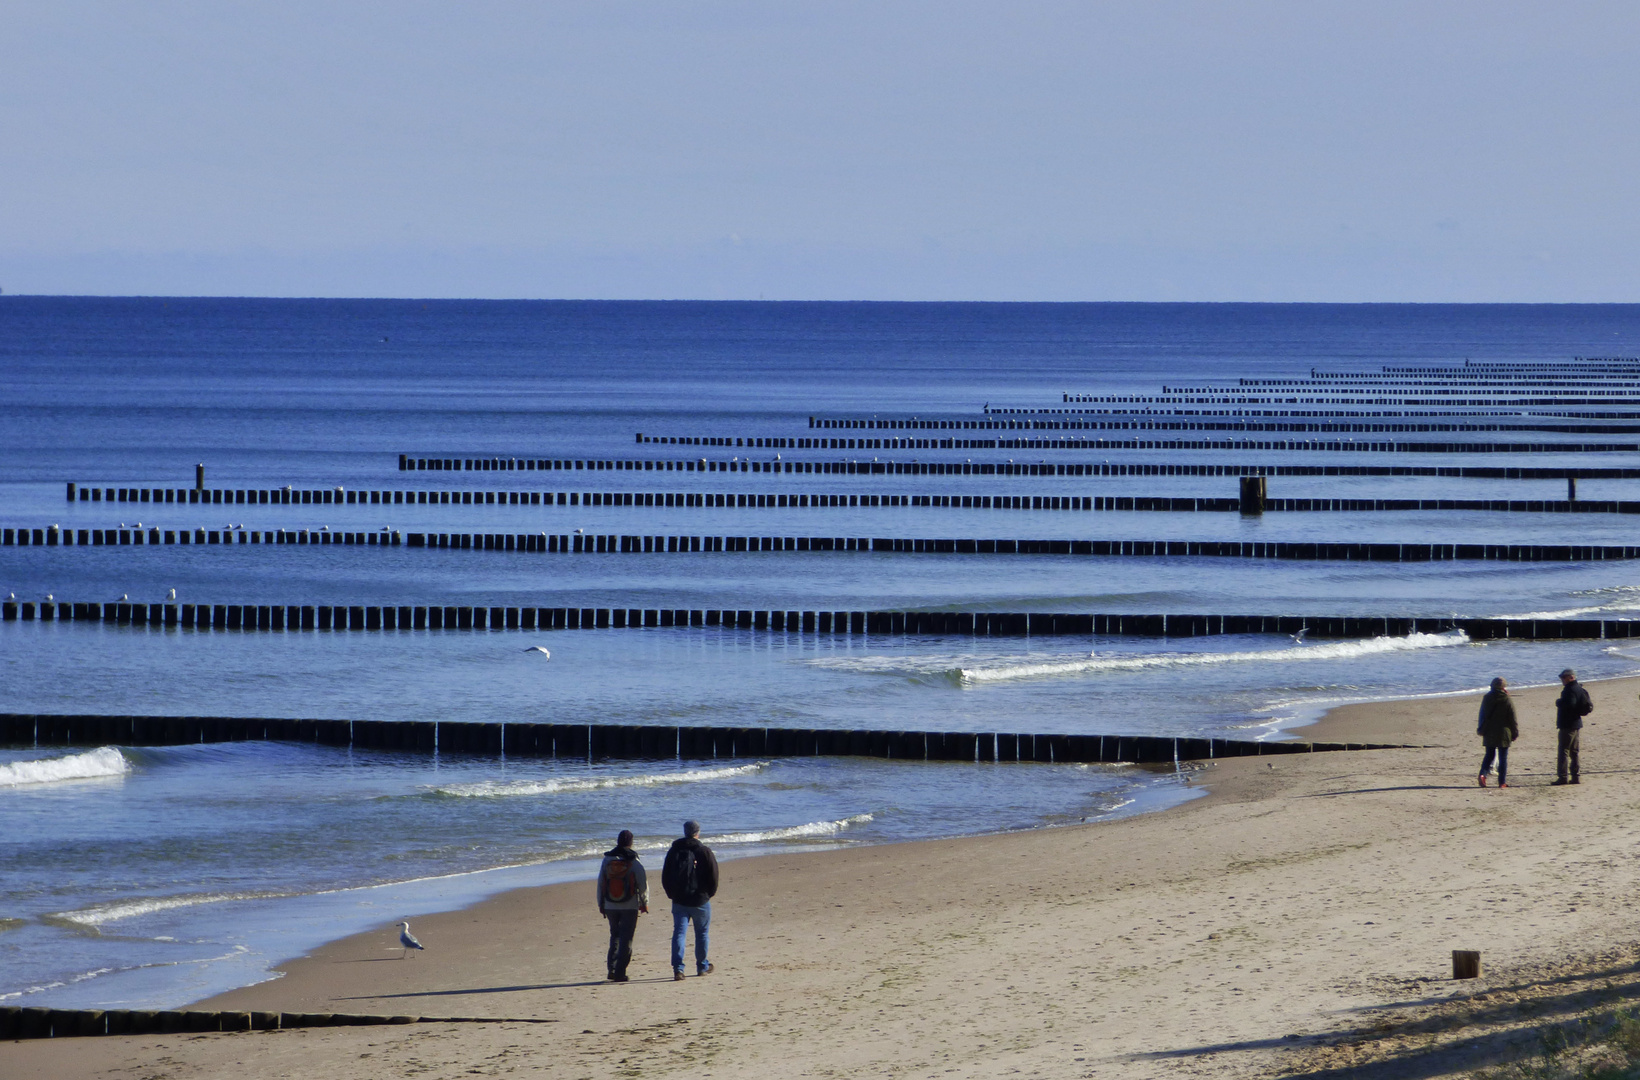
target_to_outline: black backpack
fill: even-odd
[[[697,865],[696,855],[692,848],[680,845],[672,849],[668,855],[667,863],[663,870],[663,886],[669,898],[675,900],[692,898],[698,894]]]

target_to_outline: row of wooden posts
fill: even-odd
[[[130,1035],[165,1035],[219,1032],[270,1031],[302,1028],[401,1025],[421,1023],[549,1023],[557,1021],[534,1018],[451,1016],[431,1016],[214,1010],[54,1009],[34,1007],[0,1006],[0,1041]]]
[[[687,760],[835,756],[849,756],[922,761],[1169,764],[1182,761],[1334,751],[1399,748],[1389,744],[1270,741],[1152,736],[688,726],[327,720],[323,719],[28,714],[0,714],[0,744],[46,746],[144,746],[257,741],[286,741],[365,750],[489,754],[586,760]]]
[[[1049,613],[577,608],[569,607],[196,604],[111,602],[7,601],[0,604],[3,621],[69,621],[201,629],[315,631],[652,629],[682,627],[794,633],[894,636],[949,635],[991,637],[1191,637],[1257,634],[1303,635],[1311,638],[1353,639],[1461,632],[1473,640],[1627,639],[1640,636],[1640,620],[1508,619],[1441,617]]]
[[[1228,477],[1251,476],[1288,477],[1420,477],[1529,480],[1602,479],[1640,479],[1640,467],[1477,466],[1265,464],[1108,462],[1059,464],[1037,463],[917,462],[888,463],[895,468],[847,470],[844,465],[875,465],[881,462],[829,462],[826,469],[779,470],[783,473],[800,471],[831,474],[853,472],[859,475],[1002,475],[1044,477]],[[580,467],[627,471],[650,471],[662,464],[646,459],[541,462],[563,468]],[[473,463],[505,471],[514,467],[523,469],[523,459],[492,459]],[[400,471],[417,471],[420,467],[406,455],[401,455]],[[938,467],[908,470],[899,467],[910,465]]]
[[[228,504],[308,505],[313,504],[503,506],[578,506],[769,509],[882,508],[931,508],[1039,511],[1194,512],[1245,512],[1247,491],[1258,488],[1263,510],[1271,512],[1356,512],[1455,511],[1640,514],[1640,501],[1618,500],[1576,501],[1576,479],[1568,479],[1568,500],[1267,498],[1264,476],[1241,479],[1242,497],[1089,496],[754,492],[529,491],[509,490],[469,491],[202,491],[189,494],[225,496]],[[128,497],[118,501],[145,502],[143,495],[159,495],[163,489],[105,489]],[[261,499],[265,496],[316,496],[310,499]]]
[[[856,537],[575,534],[332,532],[321,530],[159,530],[69,530],[53,527],[0,529],[0,545],[90,546],[188,543],[284,545],[340,544],[544,553],[851,552],[949,554],[1069,555],[1108,557],[1216,557],[1312,561],[1421,562],[1442,561],[1573,562],[1640,559],[1640,545],[1441,544],[1353,542],[969,539]],[[1244,512],[1257,513],[1256,503],[1244,507]]]

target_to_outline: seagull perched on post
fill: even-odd
[[[408,955],[410,950],[425,951],[425,947],[410,933],[408,921],[402,921],[398,924],[401,930],[399,940],[403,949],[401,959]]]

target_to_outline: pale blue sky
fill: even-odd
[[[0,287],[11,293],[838,299],[1632,301],[1639,281],[1640,5],[1401,2],[865,3],[580,2],[325,3],[0,3]]]

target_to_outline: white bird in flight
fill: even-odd
[[[539,646],[535,646],[524,649],[527,652],[538,652],[545,658],[550,659],[551,654],[547,648]]]
[[[1297,633],[1290,635],[1297,644],[1302,645],[1306,642],[1304,640],[1307,633],[1307,626],[1302,628]]]
[[[401,959],[408,955],[410,950],[425,951],[425,947],[410,933],[408,921],[401,921],[398,925],[401,930],[399,940],[403,949]]]

